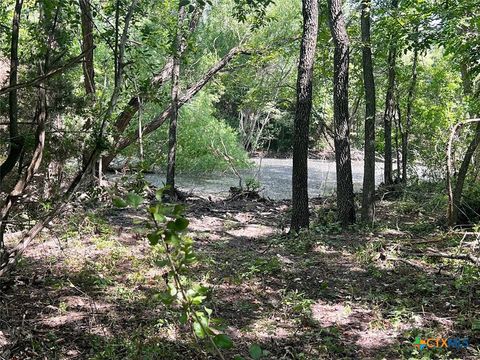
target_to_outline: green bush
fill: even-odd
[[[223,119],[218,119],[213,114],[215,97],[203,91],[193,101],[180,109],[177,133],[177,160],[176,167],[179,172],[193,172],[197,173],[215,171],[222,171],[230,169],[232,165],[239,169],[249,167],[248,153],[241,147],[235,130],[228,125]],[[162,170],[166,169],[168,146],[168,125],[167,124],[150,136],[145,138],[145,163],[158,167]],[[138,149],[129,149],[129,155],[138,154]],[[155,113],[154,109],[150,109],[149,112]]]

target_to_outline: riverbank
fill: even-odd
[[[414,346],[415,338],[466,336],[471,345],[468,349],[426,349],[437,358],[477,359],[479,354],[480,289],[478,268],[465,261],[439,257],[421,256],[432,252],[453,253],[469,251],[473,237],[442,230],[432,199],[434,194],[425,189],[409,189],[417,198],[406,197],[400,201],[378,201],[376,210],[377,218],[374,227],[355,226],[343,232],[334,221],[335,201],[329,197],[311,200],[312,230],[297,237],[288,237],[289,201],[227,201],[223,199],[210,200],[206,197],[190,197],[184,203],[190,223],[189,229],[199,260],[191,276],[211,288],[206,304],[221,321],[226,332],[234,340],[234,348],[225,351],[225,357],[232,360],[236,354],[247,357],[249,347],[256,342],[264,350],[264,359],[298,358],[307,359],[395,359],[417,357],[420,351]],[[165,287],[164,269],[155,265],[155,255],[144,235],[148,219],[143,211],[112,208],[107,192],[98,198],[89,194],[89,200],[78,201],[27,250],[24,259],[8,281],[1,284],[0,304],[0,355],[15,359],[190,359],[211,358],[203,346],[197,347],[188,327],[179,323],[174,313],[163,305],[155,295]]]
[[[250,152],[249,155],[252,158],[263,158],[286,159],[291,159],[293,155],[291,152],[281,152],[265,151],[259,150],[261,151]],[[331,161],[335,161],[335,154],[334,149],[325,149],[321,150],[309,150],[308,157],[309,159]],[[351,159],[354,161],[363,161],[364,157],[363,149],[351,149]]]

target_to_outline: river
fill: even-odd
[[[246,179],[254,177],[259,181],[262,195],[274,199],[291,199],[292,159],[256,158],[252,160],[255,166],[250,169],[241,171],[245,184]],[[228,196],[230,187],[239,185],[239,179],[231,172],[221,173],[217,172],[200,175],[184,174],[178,174],[176,178],[176,184],[182,191],[220,196]],[[336,185],[335,161],[309,159],[308,164],[309,172],[308,185],[309,197],[330,195],[335,191]],[[361,190],[363,178],[363,161],[352,161],[352,168],[353,182],[355,191]],[[157,186],[162,186],[165,180],[165,176],[158,174],[148,174],[145,179]],[[383,163],[378,162],[376,166],[376,183],[377,185],[383,180]]]

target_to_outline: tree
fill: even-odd
[[[5,161],[0,166],[0,185],[5,177],[15,166],[20,157],[23,150],[24,138],[19,132],[18,125],[18,100],[17,91],[16,89],[9,92],[9,138],[10,147],[8,155]],[[18,79],[18,51],[20,27],[20,18],[23,4],[23,0],[18,0],[16,1],[12,24],[12,32],[10,52],[10,63],[9,86],[13,88],[17,85]]]
[[[329,0],[328,5],[330,30],[335,45],[334,58],[333,96],[334,110],[334,137],[336,168],[337,188],[337,208],[339,221],[345,226],[355,222],[355,210],[353,186],[350,149],[349,126],[348,92],[349,76],[349,41],[342,9],[342,4],[341,0]]]
[[[318,7],[317,0],[303,0],[302,4],[303,22],[303,29],[297,79],[297,95],[294,125],[293,148],[292,191],[292,210],[291,229],[296,231],[309,226],[308,193],[308,146],[309,124],[312,107],[312,85],[314,61],[318,28]]]
[[[82,44],[82,51],[85,52],[85,58],[83,65],[84,85],[86,94],[93,96],[95,96],[95,82],[94,59],[94,54],[93,21],[90,0],[79,0],[81,15]]]
[[[371,0],[361,0],[361,23],[362,45],[362,58],[363,76],[365,96],[365,135],[364,158],[364,171],[362,201],[362,220],[366,222],[372,222],[374,215],[375,175],[375,122],[376,104],[375,83],[374,78],[370,32],[371,10]]]
[[[415,46],[414,50],[411,75],[411,80],[409,86],[407,97],[407,104],[405,125],[402,132],[402,181],[405,185],[407,182],[407,168],[409,156],[408,155],[409,148],[408,145],[412,122],[412,111],[417,78],[418,51],[418,48]]]
[[[168,148],[168,157],[166,181],[166,185],[170,187],[169,193],[174,197],[175,191],[175,169],[177,133],[178,111],[179,89],[180,63],[180,58],[182,38],[183,38],[182,31],[183,23],[185,15],[185,7],[180,4],[178,11],[178,19],[174,37],[172,63],[173,63],[171,79],[172,79],[171,90],[171,111],[169,131]]]
[[[395,103],[395,95],[396,73],[397,43],[395,34],[391,34],[390,39],[388,57],[388,81],[385,104],[384,121],[384,136],[385,140],[384,157],[384,182],[387,186],[393,183],[392,168],[392,124],[395,119],[396,108]],[[396,11],[398,4],[398,0],[392,0],[391,6],[392,10]]]

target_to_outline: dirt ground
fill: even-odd
[[[211,288],[208,304],[234,341],[234,348],[225,352],[225,358],[232,359],[238,354],[248,359],[248,347],[254,343],[260,344],[265,359],[397,359],[408,358],[439,359],[480,359],[480,289],[478,268],[465,261],[418,256],[417,252],[430,249],[445,250],[461,241],[468,245],[478,241],[474,237],[440,230],[435,219],[421,213],[416,206],[382,201],[377,208],[377,223],[372,227],[355,226],[344,233],[330,220],[333,215],[331,199],[315,199],[312,203],[313,226],[310,232],[294,237],[288,236],[289,201],[230,200],[190,198],[186,202],[191,233],[200,259],[193,276]],[[0,283],[0,359],[190,359],[215,358],[195,343],[190,331],[177,324],[175,313],[156,300],[155,294],[165,286],[162,276],[165,270],[154,265],[154,254],[144,236],[146,219],[143,212],[97,204],[71,207],[61,221],[53,225],[28,250],[15,272]],[[432,338],[467,337],[470,345],[468,349],[419,349],[414,345],[415,337]]]

